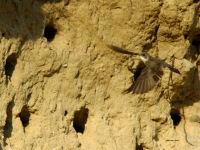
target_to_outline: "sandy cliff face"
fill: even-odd
[[[1,59],[0,68],[0,149],[9,150],[36,149],[71,150],[130,150],[191,149],[200,149],[200,80],[199,76],[200,58],[199,54],[200,34],[200,2],[196,0],[177,1],[173,0],[147,0],[143,1],[137,0],[108,1],[98,0],[89,1],[85,0],[29,0],[25,1],[13,0],[0,0],[0,55]],[[174,67],[180,70],[181,75],[173,73],[170,81],[168,91],[169,71],[165,71],[165,74],[154,89],[146,94],[137,95],[132,93],[124,95],[121,92],[130,86],[133,74],[126,68],[133,58],[137,64],[139,57],[132,57],[114,52],[107,48],[105,44],[112,44],[134,52],[146,51],[151,55],[166,61],[170,64],[174,63]]]

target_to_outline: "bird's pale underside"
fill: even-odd
[[[163,61],[159,59],[153,57],[148,54],[149,53],[144,52],[140,54],[138,53],[129,52],[129,51],[123,49],[116,46],[110,45],[108,45],[109,48],[117,52],[125,54],[134,55],[139,55],[141,59],[144,63],[146,66],[141,72],[141,73],[137,79],[132,84],[129,88],[124,91],[124,93],[128,93],[130,92],[138,94],[141,94],[146,93],[150,91],[155,87],[157,83],[164,73],[163,74],[163,69],[169,69],[174,72],[180,74],[179,70],[175,68]]]

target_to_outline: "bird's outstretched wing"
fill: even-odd
[[[123,93],[127,93],[132,92],[134,95],[134,93],[139,94],[147,93],[148,92],[152,90],[155,86],[159,80],[160,78],[163,74],[163,70],[159,67],[153,67],[147,66],[147,67],[143,69],[140,75],[136,80],[128,89],[123,92]]]
[[[111,45],[107,45],[107,47],[117,52],[125,54],[134,55],[140,55],[137,53],[130,52],[128,51],[123,49],[116,46]]]

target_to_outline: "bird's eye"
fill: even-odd
[[[142,56],[145,56],[145,54],[142,54]]]

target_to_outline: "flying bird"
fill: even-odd
[[[148,54],[147,52],[137,53],[130,52],[116,46],[111,45],[107,45],[108,47],[109,48],[117,52],[125,54],[134,55],[139,55],[141,60],[143,61],[146,67],[142,70],[140,75],[139,76],[136,80],[136,81],[132,83],[132,84],[129,88],[124,91],[124,93],[128,93],[130,92],[138,94],[141,94],[146,93],[150,91],[155,87],[157,83],[164,73],[163,74],[163,69],[167,69],[179,74],[181,74],[178,69],[175,68],[170,65],[164,61],[161,60],[153,57]]]

